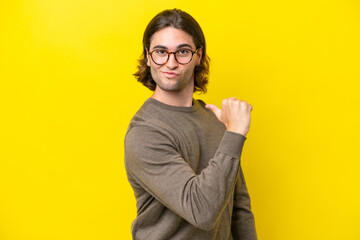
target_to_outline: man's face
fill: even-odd
[[[147,54],[147,65],[150,66],[152,78],[157,83],[156,90],[175,92],[181,91],[187,88],[193,88],[194,84],[194,67],[200,64],[202,52],[202,48],[196,53],[194,55],[190,63],[184,65],[180,64],[175,60],[175,56],[171,54],[167,62],[163,65],[158,65],[154,63],[149,54]],[[196,47],[190,35],[183,31],[172,27],[168,27],[163,29],[162,29],[152,35],[149,52],[156,50],[165,50],[169,52],[174,52],[180,49],[189,49],[195,52]]]

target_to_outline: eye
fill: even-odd
[[[154,54],[155,53],[158,55],[166,55],[167,53],[165,50],[159,49],[158,50],[154,50]]]
[[[178,52],[180,55],[186,55],[190,54],[191,50],[187,49],[179,49]]]

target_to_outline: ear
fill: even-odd
[[[150,67],[150,57],[147,49],[145,49],[146,51],[147,65],[148,66]]]
[[[196,66],[200,65],[203,53],[203,48],[201,47],[196,54],[198,57],[196,62]]]

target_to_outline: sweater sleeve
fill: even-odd
[[[210,159],[208,167],[203,170],[199,175],[196,175],[189,165],[176,150],[173,140],[164,134],[156,130],[149,127],[134,127],[127,134],[125,138],[125,167],[135,181],[157,200],[196,227],[207,231],[213,228],[229,200],[231,193],[234,189],[240,165],[240,157],[246,137],[240,134],[226,131],[214,157]]]
[[[231,226],[233,238],[235,240],[257,240],[257,235],[255,227],[254,216],[251,210],[251,206],[250,199],[245,180],[242,169],[240,166],[239,175],[237,176],[237,180],[235,188],[234,198],[234,202],[232,220],[232,226]]]

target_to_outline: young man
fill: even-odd
[[[250,200],[240,163],[240,158],[246,136],[249,130],[252,106],[246,102],[231,98],[223,100],[221,110],[214,105],[206,105],[202,100],[193,100],[193,91],[205,91],[208,78],[209,60],[206,54],[205,38],[199,25],[189,14],[177,9],[163,11],[153,18],[146,28],[143,39],[143,55],[136,76],[138,80],[154,92],[138,111],[132,119],[125,137],[125,163],[128,179],[133,189],[137,203],[137,217],[132,224],[132,234],[134,239],[160,240],[175,239],[227,240],[232,239],[257,239],[253,214],[251,210]]]

